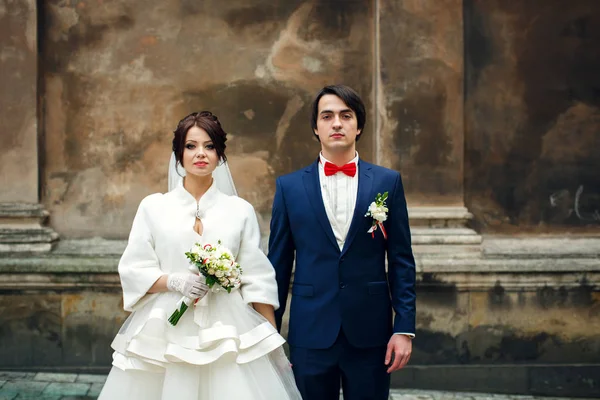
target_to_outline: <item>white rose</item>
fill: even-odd
[[[224,275],[223,271],[219,270],[218,269],[215,273],[215,276],[219,278],[223,277]]]
[[[214,275],[215,274],[215,270],[212,268],[211,267],[208,271],[208,272],[210,275]]]
[[[221,280],[221,284],[224,286],[225,286],[229,285],[230,281],[229,280],[225,278],[226,279]]]
[[[369,207],[369,211],[371,214],[375,212],[376,212],[377,208],[377,204],[374,202],[372,202]]]
[[[374,213],[373,216],[374,219],[380,222],[383,222],[387,220],[387,216],[385,212],[377,211],[379,212]]]

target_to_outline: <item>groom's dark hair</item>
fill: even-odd
[[[317,94],[312,105],[311,125],[313,132],[317,128],[318,106],[320,99],[325,95],[331,94],[338,97],[356,114],[357,122],[357,127],[362,133],[356,137],[356,141],[358,141],[362,135],[363,128],[366,122],[366,115],[365,106],[362,100],[356,91],[349,87],[344,85],[330,85],[322,88]]]

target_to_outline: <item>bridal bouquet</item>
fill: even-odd
[[[206,279],[206,284],[210,287],[213,292],[226,291],[230,293],[232,289],[238,288],[241,284],[241,279],[242,269],[229,249],[223,246],[219,240],[216,245],[196,243],[191,251],[184,253],[190,262],[192,270],[200,272]],[[179,308],[175,310],[168,320],[174,327],[181,317],[194,300],[184,297],[181,301]]]

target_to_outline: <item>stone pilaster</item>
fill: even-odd
[[[0,122],[0,188],[0,252],[32,252],[48,251],[59,236],[50,229],[42,226],[48,214],[39,203],[39,172],[37,102],[38,95],[37,88],[38,75],[37,23],[36,1],[31,0],[18,0],[16,1],[0,1],[0,47],[3,55],[0,59]]]
[[[378,163],[401,172],[408,204],[414,253],[430,257],[477,258],[481,256],[481,236],[467,225],[473,216],[464,205],[464,130],[463,105],[464,101],[463,82],[464,78],[462,0],[406,0],[377,0],[375,13],[376,71],[375,106],[376,140],[376,158]]]

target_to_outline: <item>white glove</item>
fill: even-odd
[[[208,293],[209,287],[205,282],[203,276],[190,273],[172,273],[168,275],[167,282],[167,288],[172,291],[176,291],[191,299],[201,299]]]

